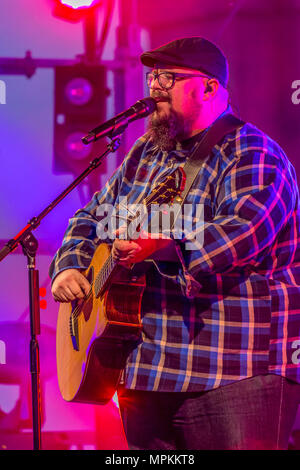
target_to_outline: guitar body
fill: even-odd
[[[107,403],[114,394],[129,352],[140,336],[141,324],[140,315],[142,295],[145,287],[145,275],[133,278],[130,270],[119,266],[114,270],[108,285],[99,293],[95,281],[97,273],[105,266],[110,255],[110,246],[102,243],[96,250],[90,266],[84,274],[92,285],[92,289],[86,300],[61,304],[58,315],[56,343],[57,355],[57,372],[60,391],[64,399],[68,401],[91,403]]]

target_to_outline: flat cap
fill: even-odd
[[[188,37],[174,40],[155,49],[143,53],[140,57],[142,64],[149,67],[154,67],[157,65],[169,65],[194,69],[215,78],[226,88],[228,81],[228,63],[226,58],[222,51],[213,43],[201,37]]]

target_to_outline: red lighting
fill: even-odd
[[[41,297],[45,297],[46,295],[46,289],[45,287],[41,287],[40,289],[39,287],[39,294]]]

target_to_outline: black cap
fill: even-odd
[[[213,43],[201,37],[191,37],[174,40],[153,50],[143,53],[140,58],[143,65],[150,67],[154,67],[158,65],[169,65],[194,69],[215,78],[226,88],[228,81],[228,62],[222,51]]]

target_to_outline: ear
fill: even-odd
[[[219,88],[219,83],[217,79],[213,78],[206,81],[206,85],[205,86],[203,99],[206,100],[208,100],[214,97],[216,94]]]

